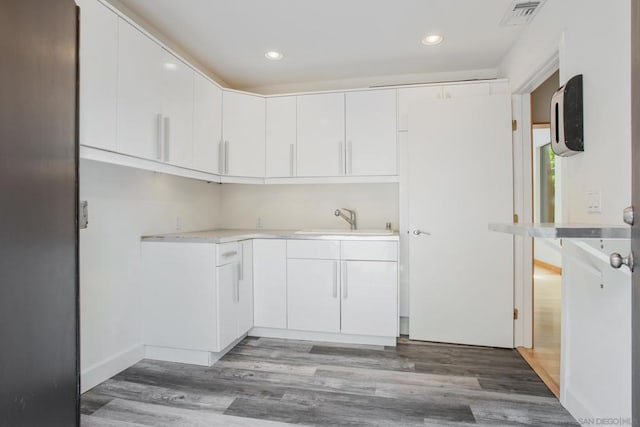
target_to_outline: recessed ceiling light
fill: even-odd
[[[422,39],[422,43],[423,45],[432,46],[440,44],[443,40],[443,36],[438,34],[431,34],[426,36]]]
[[[170,70],[174,70],[178,68],[176,64],[171,62],[167,62],[163,64],[164,68]]]
[[[269,51],[265,53],[265,57],[270,60],[277,61],[282,59],[284,55],[281,53],[277,51]]]

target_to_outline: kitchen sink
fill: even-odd
[[[326,235],[360,235],[364,236],[371,235],[392,235],[394,231],[382,229],[377,230],[377,229],[348,230],[344,229],[303,229],[305,230],[296,231],[295,234],[303,234]]]

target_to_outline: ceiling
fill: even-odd
[[[513,0],[232,0],[118,0],[143,18],[187,53],[235,88],[251,88],[292,83],[325,81],[377,76],[437,73],[496,68],[518,36],[522,27],[501,27],[500,22]],[[441,33],[445,41],[437,46],[423,46],[420,41],[427,33]],[[278,50],[286,56],[280,61],[268,61],[263,54],[269,50]]]

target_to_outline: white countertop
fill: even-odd
[[[550,223],[528,224],[493,223],[489,225],[489,229],[493,231],[516,235],[526,236],[538,238],[549,238],[554,239],[558,238],[573,239],[628,239],[632,236],[630,226],[608,225],[580,224],[554,224]]]
[[[319,229],[309,230],[287,230],[265,229],[216,229],[191,232],[147,235],[140,237],[143,242],[177,242],[200,243],[223,243],[254,239],[290,239],[313,240],[368,240],[399,241],[399,235],[397,231],[389,232],[382,230],[357,230],[353,232],[349,230],[323,230]]]

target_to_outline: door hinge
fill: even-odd
[[[79,211],[78,228],[81,229],[86,229],[88,226],[88,202],[86,201],[80,201],[79,206]]]
[[[519,222],[519,218],[518,214],[513,214],[513,222],[514,224],[518,224]]]
[[[518,129],[518,125],[517,120],[512,120],[512,131],[516,131]]]
[[[519,313],[517,308],[514,308],[513,312],[513,316],[514,320],[517,320],[518,319],[518,315]]]

